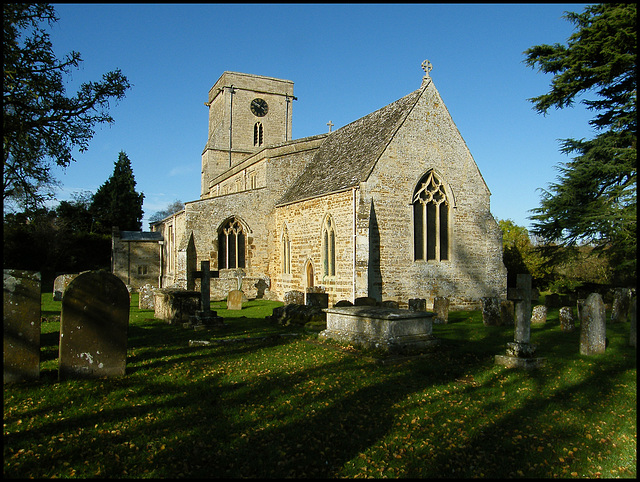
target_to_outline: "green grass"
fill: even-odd
[[[561,333],[555,309],[550,311],[546,325],[532,327],[532,342],[539,345],[539,355],[547,358],[546,367],[532,371],[510,370],[494,364],[493,356],[505,352],[506,343],[513,340],[513,328],[483,326],[479,312],[452,312],[447,325],[434,325],[434,334],[443,341],[439,349],[430,355],[389,364],[376,363],[369,354],[318,342],[313,332],[265,323],[264,319],[278,303],[252,300],[240,311],[226,311],[223,303],[211,303],[228,325],[223,330],[196,332],[155,320],[152,311],[137,309],[137,294],[132,297],[126,377],[105,379],[56,381],[60,304],[44,294],[42,309],[48,320],[42,327],[41,381],[4,386],[4,477],[555,477],[635,477],[637,460],[636,391],[636,350],[628,346],[629,323],[609,324],[607,353],[589,357],[578,355],[579,332]],[[189,340],[225,340],[241,341],[189,347]],[[273,336],[295,333],[299,336]]]

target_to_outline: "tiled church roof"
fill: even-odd
[[[424,88],[420,88],[404,97],[333,132],[323,143],[301,174],[286,192],[276,205],[283,205],[347,189],[356,186],[367,179],[375,164],[402,123],[417,101]]]

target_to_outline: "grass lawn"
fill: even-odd
[[[506,343],[513,340],[513,327],[483,327],[480,312],[451,312],[448,325],[434,325],[434,335],[443,341],[433,354],[392,363],[379,363],[372,354],[317,341],[317,335],[302,328],[271,325],[264,321],[277,302],[251,301],[240,311],[227,311],[222,303],[211,303],[228,325],[224,330],[196,332],[155,320],[153,311],[137,309],[137,295],[132,295],[126,377],[57,382],[57,367],[60,302],[53,302],[51,293],[43,294],[42,316],[49,320],[42,325],[41,376],[38,382],[4,385],[4,476],[9,477],[441,477],[637,477],[637,388],[636,350],[628,345],[629,323],[607,324],[607,353],[590,357],[579,355],[579,332],[561,333],[557,310],[550,310],[546,324],[532,326],[531,341],[539,346],[538,355],[547,358],[546,366],[534,371],[511,370],[494,364],[494,355],[505,353]],[[209,346],[189,346],[189,340],[213,341]]]

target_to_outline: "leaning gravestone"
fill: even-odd
[[[39,272],[5,269],[3,273],[3,383],[15,382],[25,380],[37,380],[39,376],[41,323],[41,278]]]
[[[53,301],[61,301],[64,292],[69,284],[74,278],[78,276],[78,272],[73,274],[63,274],[56,277],[54,281],[53,294]]]
[[[591,293],[586,299],[582,311],[580,341],[580,354],[585,355],[601,354],[605,352],[606,342],[606,327],[605,306],[601,295],[597,293]]]
[[[65,292],[62,302],[59,356],[59,379],[116,376],[125,375],[127,348],[127,336],[129,317],[129,293],[124,283],[113,274],[102,271],[89,271],[81,274],[70,283]]]
[[[514,302],[510,300],[500,300],[500,318],[502,326],[514,326],[515,322],[515,311]]]
[[[610,321],[614,323],[617,322],[626,322],[628,316],[631,299],[631,290],[628,288],[619,288],[615,290],[615,291],[611,314]]]
[[[562,306],[559,311],[559,320],[562,332],[573,332],[575,329],[575,323],[572,308],[568,306]]]
[[[450,304],[449,299],[445,297],[434,297],[433,307],[434,315],[433,322],[437,324],[447,324],[448,320],[449,304]]]
[[[547,307],[544,305],[535,305],[532,310],[531,320],[531,324],[545,324],[547,316]]]

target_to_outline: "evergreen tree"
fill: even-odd
[[[137,231],[141,229],[143,213],[142,209],[144,194],[135,192],[136,183],[130,161],[125,152],[121,151],[118,160],[115,164],[114,171],[110,178],[97,190],[93,197],[90,210],[94,220],[94,231],[99,233],[110,234],[113,226],[117,226],[122,230]]]
[[[549,93],[530,99],[539,113],[546,114],[551,107],[561,109],[572,105],[577,96],[583,96],[582,103],[597,114],[590,122],[598,134],[591,140],[566,139],[562,141],[562,152],[575,155],[571,161],[559,167],[560,175],[542,194],[541,207],[532,210],[533,233],[556,243],[560,247],[571,247],[583,242],[592,243],[596,248],[593,252],[606,255],[620,273],[635,281],[636,263],[637,186],[636,119],[636,61],[637,39],[635,4],[608,4],[588,5],[582,14],[567,12],[564,17],[576,25],[577,31],[570,36],[566,46],[560,44],[535,46],[527,50],[525,63],[532,67],[537,66],[541,72],[554,74]],[[594,93],[594,99],[585,98]]]
[[[57,184],[51,173],[52,164],[67,167],[73,159],[72,152],[75,148],[85,152],[94,133],[93,128],[96,124],[114,122],[108,111],[110,99],[121,99],[130,86],[126,77],[118,70],[103,75],[102,81],[83,83],[74,97],[66,97],[63,75],[78,67],[82,60],[78,52],[72,52],[62,60],[56,59],[48,33],[40,25],[44,23],[51,25],[58,20],[52,6],[48,4],[8,3],[3,6],[3,202],[12,201],[27,209],[34,209],[42,205],[45,198],[51,195],[51,187]]]

